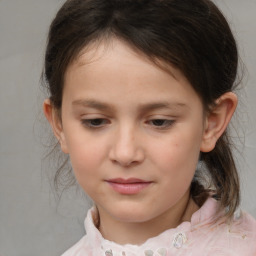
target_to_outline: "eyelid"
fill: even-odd
[[[109,120],[105,118],[100,117],[96,117],[94,118],[82,118],[81,121],[82,125],[86,127],[86,128],[93,129],[98,129],[102,128],[111,122],[109,121],[111,120]],[[96,125],[98,124],[92,124],[93,121],[100,121],[100,124]]]
[[[155,129],[161,129],[159,130],[163,129],[162,130],[170,128],[175,122],[175,119],[171,118],[155,117],[148,120],[146,123],[151,126]],[[160,125],[154,125],[153,122],[155,121],[161,121],[163,122],[163,125],[161,125],[161,122],[160,123]]]

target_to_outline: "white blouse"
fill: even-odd
[[[233,220],[226,220],[220,216],[217,221],[213,221],[219,203],[214,198],[209,198],[199,210],[192,215],[190,222],[184,222],[175,228],[167,230],[155,237],[149,239],[141,245],[121,245],[104,239],[99,231],[95,226],[93,220],[96,216],[96,212],[93,208],[89,210],[85,223],[87,234],[76,244],[61,256],[256,256],[256,221],[247,213],[239,211],[234,215]]]

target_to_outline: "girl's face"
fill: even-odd
[[[137,53],[124,43],[114,40],[107,46],[101,45],[93,50],[84,51],[68,68],[65,77],[61,116],[62,120],[59,137],[63,152],[69,154],[77,181],[88,195],[93,199],[98,208],[102,220],[135,223],[149,221],[167,214],[188,199],[190,185],[195,171],[203,141],[205,123],[202,102],[187,80],[178,70],[168,66],[170,72],[166,72],[155,65],[141,54]]]

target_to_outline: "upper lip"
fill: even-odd
[[[140,183],[150,183],[150,181],[148,181],[136,178],[130,178],[126,179],[122,178],[115,178],[113,179],[108,179],[107,182],[115,183],[124,184]]]

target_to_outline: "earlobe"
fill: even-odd
[[[204,132],[200,150],[202,151],[200,152],[209,152],[213,150],[215,146],[218,139],[219,139],[226,129],[235,111],[238,102],[237,97],[234,93],[230,92],[227,92],[217,99],[213,108],[208,114],[205,121]]]
[[[55,136],[59,142],[62,150],[64,153],[68,153],[65,136],[63,130],[60,117],[58,111],[54,108],[49,99],[46,99],[43,104],[43,108],[44,114],[48,121],[51,126]]]

